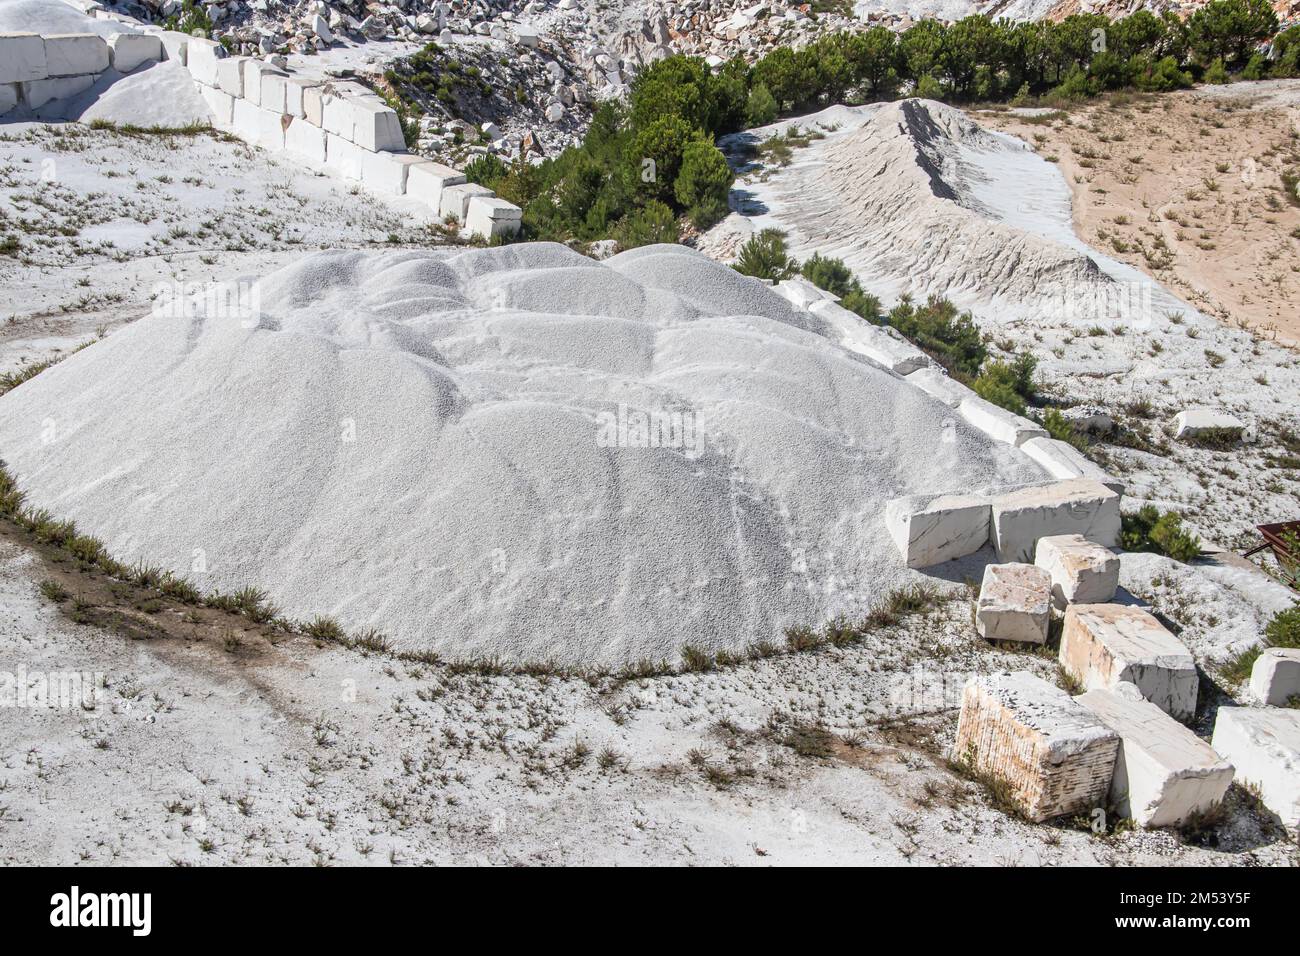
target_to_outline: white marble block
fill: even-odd
[[[1090,604],[1105,603],[1112,600],[1118,587],[1120,559],[1108,549],[1077,534],[1044,537],[1038,540],[1034,560],[1036,565],[1048,572],[1051,577],[1053,601],[1060,608],[1073,603]]]
[[[33,33],[6,32],[0,34],[0,83],[6,84],[45,79],[49,76],[44,41],[40,35]]]
[[[909,496],[888,501],[885,511],[886,526],[908,568],[924,568],[979,551],[990,539],[990,507],[988,499],[978,495],[949,495]]]
[[[436,213],[440,212],[442,192],[445,187],[466,183],[466,177],[459,171],[439,163],[428,163],[411,169],[408,173],[406,195],[423,201]]]
[[[1218,710],[1212,740],[1213,749],[1235,765],[1237,781],[1257,788],[1266,807],[1278,815],[1284,825],[1293,830],[1300,828],[1300,710],[1275,708],[1222,707]]]
[[[113,35],[107,40],[112,68],[120,73],[129,73],[145,63],[161,61],[164,57],[163,41],[156,35],[121,32]]]
[[[1061,666],[1088,689],[1109,689],[1126,682],[1134,685],[1145,698],[1177,720],[1187,721],[1195,714],[1199,681],[1193,656],[1183,643],[1148,613],[1137,607],[1114,604],[1073,604],[1066,609],[1059,655]]]
[[[1039,822],[1066,814],[1083,813],[1104,803],[1111,785],[1120,737],[1061,689],[1026,671],[1007,675],[991,675],[973,680],[965,686],[952,758],[980,774],[1004,782],[1027,820]]]
[[[1076,533],[1109,548],[1118,544],[1120,529],[1120,496],[1096,481],[1088,479],[1072,479],[1018,489],[994,496],[991,502],[992,535],[999,561],[1032,561],[1036,543],[1042,537]]]
[[[459,223],[464,224],[466,219],[470,199],[474,196],[494,196],[494,192],[486,187],[472,183],[463,183],[445,187],[442,191],[439,209],[439,215],[444,221],[454,217]]]
[[[1254,696],[1263,703],[1270,705],[1285,706],[1292,697],[1300,696],[1300,649],[1282,648],[1268,648],[1256,660],[1251,671],[1250,688]]]
[[[64,34],[52,34],[44,36],[46,67],[50,77],[78,76],[102,72],[108,69],[110,62],[108,46],[104,39],[97,34],[89,33],[68,33]]]
[[[495,196],[475,196],[470,199],[465,225],[470,234],[485,239],[517,235],[522,227],[522,210],[514,204]]]
[[[989,641],[1012,641],[1039,644],[1046,643],[1051,616],[1051,578],[1045,570],[1034,565],[1013,563],[987,566],[984,571],[976,614],[977,632]]]
[[[1221,802],[1233,779],[1235,768],[1208,744],[1144,698],[1131,685],[1123,684],[1112,690],[1093,689],[1075,699],[1120,736],[1121,744],[1109,799],[1119,813],[1146,827],[1177,826],[1211,810]]]

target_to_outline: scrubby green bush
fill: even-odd
[[[1172,511],[1162,513],[1153,505],[1144,505],[1135,513],[1122,515],[1121,545],[1126,551],[1158,553],[1183,562],[1189,561],[1198,556],[1201,549],[1201,543],[1197,536],[1183,528],[1181,516]]]
[[[666,205],[657,201],[651,201],[643,207],[628,214],[617,225],[614,231],[616,241],[621,249],[629,249],[645,245],[660,243],[673,243],[679,240],[680,230],[672,210]]]
[[[728,208],[728,195],[734,176],[722,153],[709,140],[697,139],[687,144],[683,153],[680,172],[674,184],[674,196],[697,228],[707,229],[726,215]]]
[[[906,297],[889,312],[886,321],[947,369],[950,373],[960,377],[971,378],[977,374],[987,355],[982,336],[970,312],[960,312],[949,300],[933,295],[922,305],[917,305]]]
[[[797,272],[798,264],[788,253],[784,240],[783,234],[780,230],[768,228],[753,236],[742,245],[734,268],[743,274],[776,281],[788,278]]]
[[[746,125],[750,127],[764,126],[774,121],[778,114],[778,104],[768,88],[761,82],[755,84],[748,96],[746,107]]]

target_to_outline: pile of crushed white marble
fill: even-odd
[[[845,349],[839,332],[762,285],[681,246],[646,246],[599,263],[553,243],[471,250],[315,253],[241,291],[160,308],[0,397],[0,451],[34,504],[75,520],[124,560],[154,562],[211,590],[259,584],[293,617],[330,614],[350,629],[379,628],[399,647],[436,650],[446,656],[611,664],[642,658],[674,658],[686,643],[717,650],[780,637],[780,628],[857,610],[909,577],[883,524],[884,502],[904,494],[1043,479],[1044,473],[1014,446],[993,441],[914,386]]]

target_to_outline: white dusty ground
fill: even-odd
[[[972,672],[1027,668],[1052,678],[1052,660],[994,650],[974,635],[964,600],[939,617],[878,634],[860,647],[769,659],[713,673],[621,682],[479,676],[313,645],[301,638],[275,647],[256,634],[227,631],[223,640],[132,640],[68,622],[35,588],[42,573],[31,554],[0,540],[0,643],[5,661],[30,673],[79,670],[103,672],[108,690],[96,711],[0,708],[0,863],[122,864],[127,863],[507,864],[536,863],[1007,865],[1295,865],[1297,852],[1233,790],[1228,819],[1205,847],[1164,831],[1095,835],[1082,823],[1025,825],[988,806],[980,790],[944,768],[961,686]]]
[[[774,657],[705,673],[633,680],[487,676],[268,635],[240,621],[203,625],[174,610],[144,609],[166,619],[170,635],[138,640],[68,620],[83,589],[56,606],[37,589],[56,569],[9,533],[0,540],[0,671],[102,673],[107,687],[94,709],[0,708],[0,863],[374,863],[635,863],[722,864],[861,863],[912,865],[1296,865],[1298,852],[1234,788],[1225,822],[1198,841],[1167,832],[1096,835],[1079,822],[1028,826],[991,807],[982,791],[944,766],[961,688],[971,674],[1026,668],[1052,680],[1053,659],[993,649],[974,634],[969,599],[959,598],[934,615],[875,632],[858,646]],[[36,223],[23,231],[26,261],[0,260],[0,287],[13,312],[0,337],[5,370],[77,344],[100,325],[119,326],[148,311],[155,283],[183,267],[194,281],[262,274],[316,246],[362,247],[415,236],[402,212],[318,177],[305,177],[237,144],[200,138],[179,146],[111,134],[6,126],[0,146],[7,213]],[[1206,666],[1247,642],[1290,595],[1232,564],[1179,565],[1150,555],[1124,556],[1122,586],[1168,617]],[[1129,369],[1111,336],[1102,349],[1081,348],[1068,388],[1086,388],[1095,362]],[[169,224],[159,176],[199,180],[176,197],[186,215]],[[61,188],[39,185],[40,160],[59,163]],[[954,581],[978,575],[985,553],[949,569]],[[1198,731],[1211,721],[1219,693],[1206,684]],[[1131,453],[1146,469],[1186,467]],[[1033,331],[1065,341],[1061,329],[1046,323]]]
[[[767,226],[783,229],[792,252],[801,261],[816,252],[845,259],[866,288],[891,306],[900,296],[939,293],[970,310],[989,335],[994,355],[1029,350],[1037,357],[1044,389],[1056,402],[1100,405],[1123,425],[1132,448],[1103,443],[1097,452],[1109,469],[1127,480],[1130,505],[1146,500],[1181,511],[1207,540],[1238,549],[1255,541],[1254,524],[1294,518],[1300,483],[1293,452],[1300,423],[1294,408],[1300,382],[1294,351],[1203,316],[1131,266],[1115,261],[1077,239],[1071,225],[1069,190],[1058,169],[1015,137],[982,129],[963,113],[940,104],[915,100],[855,108],[840,107],[732,137],[724,144],[734,151],[793,128],[823,135],[795,150],[788,166],[749,165],[733,192],[733,214],[700,239],[700,249],[728,261],[749,234]],[[1207,406],[1233,413],[1254,428],[1255,441],[1229,451],[1208,451],[1173,442],[1169,421],[1187,406]]]

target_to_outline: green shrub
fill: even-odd
[[[733,267],[743,274],[776,281],[788,278],[795,274],[798,268],[797,262],[788,254],[785,244],[783,234],[780,230],[768,228],[753,236],[742,245],[737,261]]]
[[[758,127],[772,123],[778,115],[778,105],[768,88],[763,83],[756,83],[750,92],[746,104],[746,124],[750,127]]]
[[[696,140],[687,145],[682,155],[681,168],[674,184],[674,192],[677,202],[687,210],[687,215],[698,229],[706,229],[725,216],[728,208],[728,195],[734,176],[722,153],[710,141]]]
[[[1218,85],[1226,84],[1230,82],[1230,77],[1223,62],[1222,58],[1216,58],[1209,66],[1206,70],[1203,78],[1205,83],[1209,84]]]
[[[982,336],[970,312],[959,313],[955,305],[948,300],[932,294],[923,305],[917,305],[906,297],[888,313],[887,322],[957,377],[967,379],[977,374],[987,355]]]
[[[1143,505],[1137,513],[1122,515],[1121,545],[1126,551],[1158,553],[1186,563],[1200,554],[1200,542],[1197,536],[1183,529],[1181,516],[1173,511],[1161,513],[1154,505]]]
[[[624,250],[657,243],[676,243],[680,237],[680,229],[671,209],[663,203],[652,200],[642,208],[625,216],[615,227],[615,238],[620,248]]]
[[[1035,396],[1033,377],[1038,362],[1030,353],[1022,353],[1010,362],[997,360],[985,363],[979,375],[972,384],[973,389],[983,398],[1018,415],[1026,415],[1027,405]]]
[[[1080,451],[1085,451],[1089,445],[1088,439],[1076,430],[1071,422],[1057,409],[1052,408],[1043,413],[1042,424],[1051,438],[1068,443]]]

